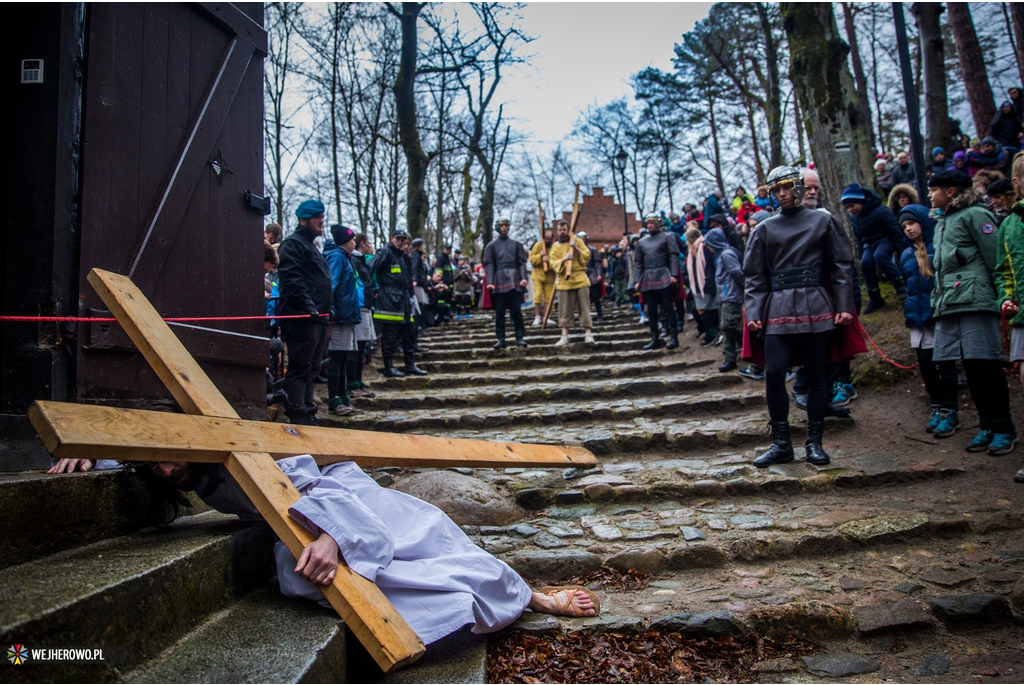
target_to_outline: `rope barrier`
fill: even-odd
[[[84,317],[62,316],[0,316],[0,322],[44,323],[87,322],[108,323],[117,321],[114,317]],[[310,318],[310,314],[299,314],[297,315],[247,316],[195,317],[165,317],[161,320],[167,322],[206,322],[229,321],[306,319]],[[327,313],[317,314],[318,317],[328,317]]]
[[[895,367],[905,370],[911,370],[916,368],[920,365],[916,363],[910,366],[902,365],[888,357],[878,346],[864,328],[859,319],[855,319],[855,320],[860,331],[865,337],[879,355],[881,357],[887,362]]]

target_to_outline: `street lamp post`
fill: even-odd
[[[628,159],[627,153],[620,147],[614,159],[616,167],[620,173],[622,190],[623,194],[622,199],[624,218],[624,235],[629,235],[628,215],[626,211],[626,187],[624,174]]]

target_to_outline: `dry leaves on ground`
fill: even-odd
[[[627,635],[616,633],[590,634],[580,632],[538,635],[510,631],[497,637],[490,643],[488,663],[489,681],[497,683],[577,683],[681,683],[701,681],[728,682],[749,681],[753,667],[761,660],[797,656],[812,652],[813,644],[797,640],[780,642],[752,635],[741,639],[688,639],[677,633],[649,631],[639,635]]]

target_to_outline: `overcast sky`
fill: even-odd
[[[671,70],[674,44],[701,19],[706,17],[712,2],[631,2],[530,2],[524,10],[523,29],[537,40],[524,48],[534,55],[529,66],[503,76],[502,92],[504,101],[512,102],[506,110],[521,122],[520,129],[528,135],[531,143],[543,147],[552,146],[570,132],[580,110],[593,103],[604,104],[624,95],[633,96],[628,77],[648,66]]]

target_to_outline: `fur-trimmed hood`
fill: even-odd
[[[896,202],[897,196],[902,193],[907,194],[911,199],[910,204],[920,204],[920,199],[916,189],[912,184],[903,183],[894,186],[888,195],[888,201],[887,205],[892,209],[894,213],[899,213],[900,209]]]
[[[986,208],[987,206],[984,200],[984,194],[982,190],[972,187],[955,197],[946,210],[947,215],[960,210],[965,209],[979,203]]]

